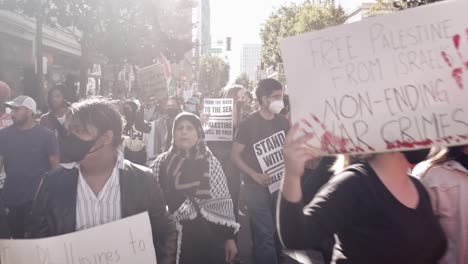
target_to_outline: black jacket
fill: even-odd
[[[6,208],[4,204],[3,199],[2,200],[0,196],[0,239],[10,239],[11,237],[11,233],[9,228],[7,216],[6,212]]]
[[[120,171],[121,204],[122,218],[148,211],[150,218],[153,236],[156,252],[158,259],[158,263],[176,263],[177,245],[177,231],[174,223],[169,217],[162,191],[160,190],[156,181],[148,168],[142,167],[125,160],[125,169]],[[30,225],[28,229],[28,238],[40,238],[60,235],[75,232],[76,220],[76,207],[78,176],[78,169],[71,169],[60,168],[51,172],[45,176],[38,190],[33,206]]]

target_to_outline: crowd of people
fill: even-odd
[[[147,100],[90,98],[73,103],[66,102],[62,86],[53,87],[48,94],[49,111],[38,119],[36,102],[24,94],[9,101],[11,92],[5,83],[0,82],[0,172],[6,176],[0,199],[0,239],[44,238],[80,231],[144,212],[149,214],[158,263],[241,263],[238,257],[240,200],[245,201],[253,243],[252,256],[255,264],[285,263],[289,250],[305,250],[314,263],[390,263],[434,263],[461,264],[468,262],[468,146],[462,146],[350,156],[346,155],[323,157],[307,143],[314,135],[302,132],[297,124],[289,125],[289,101],[281,84],[272,78],[259,81],[254,96],[241,86],[232,86],[222,97],[233,99],[233,128],[235,135],[232,141],[206,141],[203,124],[210,115],[203,113],[202,101],[199,95],[188,101],[189,106],[174,97]],[[283,149],[285,172],[280,191],[270,192],[271,176],[264,173],[255,153],[254,144],[279,132],[287,134]]]

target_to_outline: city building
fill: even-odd
[[[257,80],[257,70],[261,63],[261,44],[245,44],[242,46],[241,53],[241,60],[240,65],[241,69],[241,73],[245,73],[248,75],[250,80]]]
[[[199,53],[201,56],[207,54],[212,45],[211,30],[211,15],[210,0],[198,0],[197,17],[197,22],[196,20],[197,28],[197,37],[199,49]]]
[[[45,90],[39,91],[35,76],[35,71],[36,55],[35,51],[36,41],[36,23],[34,19],[6,10],[0,10],[0,80],[5,81],[12,88],[15,95],[20,94],[26,94],[35,98],[41,107],[45,105]],[[81,55],[81,51],[80,46],[73,37],[57,29],[45,26],[43,28],[43,68],[45,85],[45,89],[55,83],[64,82],[68,81],[72,83],[78,80],[79,72],[79,59]]]
[[[369,12],[374,5],[375,5],[377,1],[375,0],[338,0],[335,4],[341,5],[345,11],[347,16],[347,19],[345,23],[349,23],[356,22],[362,20],[362,19],[370,16]],[[383,14],[391,12],[390,10],[387,11],[381,10],[376,14]]]

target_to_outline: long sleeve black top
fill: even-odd
[[[323,239],[334,233],[337,237],[333,259],[333,263],[384,264],[423,264],[436,263],[444,254],[446,247],[446,240],[443,232],[432,210],[428,193],[417,179],[410,177],[416,187],[419,194],[419,203],[415,209],[409,208],[398,201],[380,180],[372,168],[367,164],[359,164],[335,177],[322,189],[306,207],[303,203],[291,203],[283,199],[279,202],[279,231],[282,242],[289,249],[305,249],[318,248]]]

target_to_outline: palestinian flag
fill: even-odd
[[[160,56],[161,57],[160,62],[163,66],[164,68],[164,74],[166,79],[167,85],[168,96],[173,97],[171,96],[176,96],[176,84],[174,79],[172,75],[172,72],[170,63],[164,55],[165,54],[161,53]]]

